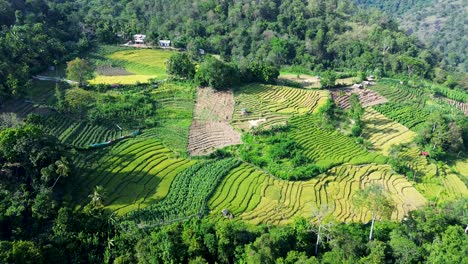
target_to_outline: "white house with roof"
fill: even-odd
[[[170,47],[171,45],[171,41],[169,40],[159,40],[159,46],[162,47]]]
[[[135,45],[136,44],[145,44],[146,35],[140,34],[135,34],[133,37]]]

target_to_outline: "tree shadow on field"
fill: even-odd
[[[396,129],[392,128],[377,129],[375,128],[365,128],[364,131],[367,134],[371,135],[375,133],[391,134],[392,133],[399,133],[400,131]]]

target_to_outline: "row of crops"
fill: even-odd
[[[166,196],[174,178],[178,173],[196,163],[193,161],[175,157],[173,152],[164,146],[161,141],[145,133],[140,137],[126,140],[118,143],[110,148],[93,151],[82,152],[77,158],[81,173],[76,180],[78,193],[75,197],[79,197],[82,203],[87,201],[87,196],[95,186],[103,186],[107,193],[105,203],[109,209],[116,211],[121,214],[152,204],[156,200],[160,199]]]
[[[214,215],[224,209],[228,209],[235,216],[254,223],[286,224],[292,222],[295,216],[301,216],[312,219],[314,211],[322,205],[328,205],[330,214],[336,219],[342,221],[357,221],[368,220],[370,216],[368,212],[356,211],[352,204],[352,197],[354,192],[367,185],[377,183],[383,185],[391,194],[397,208],[391,217],[395,219],[401,219],[408,211],[424,204],[425,200],[403,176],[394,174],[389,166],[371,164],[358,166],[354,165],[344,165],[333,168],[316,179],[298,182],[292,182],[275,179],[247,164],[243,164],[232,171],[224,179],[208,203]]]
[[[55,136],[63,143],[78,147],[86,147],[94,143],[104,142],[120,136],[120,132],[118,132],[117,128],[109,128],[105,126],[91,124],[87,122],[74,120],[63,115],[55,114],[42,118],[41,123],[47,132]]]
[[[416,135],[416,134],[404,126],[400,124],[395,122],[381,114],[375,110],[371,108],[366,108],[365,113],[362,119],[364,123],[364,125],[362,137],[371,142],[373,146],[373,150],[379,151],[385,155],[388,155],[389,150],[392,145],[396,145],[404,143],[408,143],[412,141]]]
[[[413,87],[406,84],[401,84],[399,81],[391,79],[381,79],[377,85],[367,87],[377,92],[382,96],[383,96],[390,101],[397,102],[412,102],[413,106],[415,103],[422,108],[429,97],[427,91],[421,87]]]
[[[459,90],[451,89],[443,86],[439,86],[433,85],[431,87],[436,94],[441,95],[450,99],[460,102],[468,103],[468,95],[466,92]]]
[[[393,102],[389,102],[381,105],[373,106],[373,108],[385,116],[409,128],[414,131],[417,131],[420,127],[426,121],[430,114],[428,110],[416,106],[411,104],[402,104]]]
[[[242,125],[251,120],[262,120],[260,125],[267,127],[278,124],[284,123],[290,115],[298,114],[311,113],[326,102],[328,95],[326,91],[309,90],[278,86],[256,84],[252,84],[243,87],[235,93],[236,101],[235,111],[233,117],[233,124],[241,128],[245,128]],[[242,113],[242,109],[246,109],[247,114]]]
[[[177,219],[182,219],[191,217],[200,216],[206,213],[207,205],[207,201],[221,180],[234,168],[239,165],[239,160],[232,158],[229,159],[215,160],[200,162],[183,171],[176,176],[166,197],[160,201],[155,202],[151,205],[143,209],[129,213],[127,217],[132,220],[142,225],[155,225],[162,224],[173,221]]]
[[[307,158],[311,159],[315,164],[323,168],[329,168],[333,166],[345,163],[358,164],[363,164],[375,162],[378,163],[385,163],[385,157],[379,154],[370,152],[360,145],[356,143],[353,138],[345,136],[336,130],[324,129],[320,127],[316,116],[308,115],[294,117],[290,120],[291,128],[291,133],[296,142],[301,145]]]

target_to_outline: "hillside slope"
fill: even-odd
[[[402,28],[409,34],[416,36],[431,48],[441,52],[444,57],[444,64],[450,68],[465,72],[467,69],[466,60],[467,48],[466,44],[468,39],[465,33],[467,29],[467,8],[466,1],[460,0],[380,0],[354,0],[355,3],[363,7],[374,7],[384,11],[390,15],[398,19]]]

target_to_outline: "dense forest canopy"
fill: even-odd
[[[436,53],[422,48],[416,39],[398,30],[398,26],[391,18],[376,10],[360,9],[348,1],[303,0],[273,1],[221,1],[217,0],[203,1],[113,1],[106,0],[86,1],[54,1],[37,0],[33,1],[4,1],[0,3],[2,15],[2,29],[0,37],[3,58],[0,70],[2,97],[20,94],[31,76],[50,66],[56,65],[72,58],[94,41],[105,43],[123,43],[136,33],[146,33],[150,41],[169,38],[175,46],[197,51],[200,47],[210,53],[220,54],[222,58],[240,63],[244,60],[263,61],[276,66],[287,65],[300,65],[313,70],[333,69],[339,71],[366,71],[381,75],[407,74],[413,76],[433,78],[441,59]]]
[[[375,7],[398,19],[401,24],[401,28],[409,34],[415,35],[431,48],[440,52],[444,55],[443,64],[446,68],[463,72],[467,71],[466,59],[467,49],[467,37],[465,33],[467,29],[467,10],[466,1],[460,0],[358,0],[354,0],[355,3],[363,7]]]
[[[81,1],[85,23],[94,28],[98,39],[105,42],[124,41],[116,39],[115,35],[119,34],[127,38],[136,32],[146,33],[153,41],[160,39],[171,39],[176,47],[195,49],[202,48],[229,60],[240,61],[244,59],[266,61],[275,65],[295,64],[318,70],[327,68],[374,71],[382,74],[405,73],[428,77],[431,76],[431,68],[437,65],[439,58],[430,52],[421,49],[416,40],[398,31],[396,23],[381,12],[359,9],[348,1],[183,1],[121,1]]]

